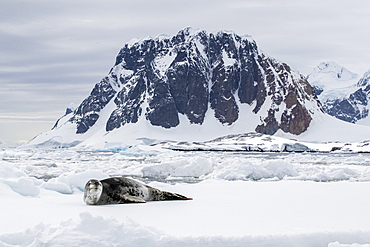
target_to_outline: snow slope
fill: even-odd
[[[360,142],[370,140],[369,129],[370,126],[367,126],[349,123],[335,118],[326,114],[322,114],[311,122],[309,129],[305,132],[298,136],[293,135],[281,132],[277,133],[276,135],[287,138],[289,138],[307,142],[342,142],[346,143],[351,142]]]
[[[70,125],[70,135],[66,135],[66,128],[57,130],[53,130],[53,137],[50,141],[49,132],[42,133],[37,138],[37,143],[45,141],[42,145],[36,144],[37,147],[62,147],[75,146],[74,148],[80,150],[107,150],[124,149],[128,147],[142,144],[149,145],[162,142],[205,142],[213,140],[217,136],[221,137],[240,134],[255,133],[248,127],[250,122],[258,122],[258,119],[250,117],[249,112],[253,106],[250,109],[246,107],[240,110],[246,114],[241,114],[241,120],[231,126],[227,127],[215,121],[208,121],[208,116],[213,113],[207,113],[203,126],[191,124],[184,118],[180,120],[186,122],[175,128],[167,129],[150,125],[147,121],[139,121],[135,124],[127,124],[126,128],[117,129],[108,133],[102,128],[94,134],[87,134],[78,135],[81,141],[77,142],[73,124],[67,121],[66,125]],[[330,151],[334,146],[338,147],[342,147],[346,144],[353,143],[353,146],[358,146],[362,142],[366,142],[370,140],[370,126],[357,125],[342,121],[321,112],[316,112],[315,117],[311,122],[308,130],[300,135],[292,135],[279,130],[273,137],[274,142],[270,145],[276,144],[280,148],[268,148],[265,150],[279,151],[282,144],[299,142],[315,151]],[[350,150],[357,151],[370,151],[370,147],[359,148],[351,147]],[[225,145],[224,150],[235,150],[229,145]],[[256,140],[251,140],[251,145],[257,146]],[[30,147],[34,146],[32,141],[24,147]],[[319,143],[329,143],[326,145],[320,145]]]

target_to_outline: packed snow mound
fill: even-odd
[[[257,236],[235,237],[216,236],[186,237],[178,237],[169,235],[152,227],[143,226],[126,218],[122,223],[113,218],[104,218],[100,216],[95,217],[88,213],[80,213],[78,220],[66,220],[55,226],[48,224],[40,224],[23,232],[4,234],[0,235],[0,244],[8,247],[15,246],[23,247],[32,246],[105,246],[162,246],[187,246],[191,247],[204,246],[262,246],[274,246],[278,247],[297,246],[324,246],[328,243],[327,247],[370,247],[370,244],[341,244],[337,241],[332,243],[333,239],[360,239],[364,233],[325,233],[303,234],[281,235]]]
[[[34,178],[28,177],[25,173],[18,169],[13,166],[13,165],[3,161],[0,161],[0,185],[2,185],[1,193],[4,193],[4,191],[9,191],[9,189],[23,196],[38,196],[40,192],[39,186],[41,182]]]
[[[88,170],[79,174],[64,175],[64,174],[61,175],[56,178],[52,178],[46,182],[42,183],[41,186],[43,188],[54,191],[64,194],[72,194],[74,189],[78,189],[80,191],[84,191],[84,189],[86,182],[90,180],[92,178],[99,179],[103,179],[109,176],[99,171]]]
[[[54,226],[41,224],[23,232],[11,234],[0,235],[0,244],[7,246],[108,246],[112,246],[112,242],[116,246],[161,246],[157,244],[164,235],[157,230],[141,226],[128,220],[123,223],[119,223],[114,219],[104,219],[101,217],[94,217],[87,213],[81,213],[78,221],[69,220],[61,222],[58,226]]]
[[[64,194],[72,194],[74,190],[83,191],[86,183],[89,179],[94,178],[102,179],[109,176],[99,171],[90,170],[77,174],[73,174],[68,175],[62,174],[55,178],[51,178],[47,181],[30,176],[20,170],[12,165],[4,162],[0,162],[0,185],[7,191],[12,191],[22,196],[26,196],[35,197],[39,196],[41,188],[58,192]],[[28,166],[28,171],[31,172],[32,166]],[[38,164],[34,164],[35,167],[39,166]],[[45,176],[44,179],[48,179]]]

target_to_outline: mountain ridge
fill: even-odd
[[[306,136],[307,129],[324,124],[326,117],[312,87],[302,75],[291,69],[288,65],[266,55],[259,49],[255,41],[249,36],[240,36],[232,32],[217,32],[209,33],[204,30],[196,30],[185,28],[172,37],[161,36],[155,39],[146,38],[139,41],[125,44],[118,54],[114,65],[106,77],[96,84],[87,98],[71,113],[60,119],[53,130],[39,135],[31,143],[55,142],[60,143],[84,143],[80,145],[94,145],[94,143],[125,142],[138,138],[183,139],[188,141],[213,139],[224,135],[256,132],[264,134],[294,137]]]

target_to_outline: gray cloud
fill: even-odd
[[[223,30],[232,30],[241,35],[248,34],[253,36],[263,51],[279,60],[284,61],[305,75],[322,60],[333,60],[360,74],[370,68],[370,53],[368,28],[370,27],[370,2],[365,0],[313,0],[309,1],[295,0],[221,0],[191,0],[187,1],[151,0],[134,1],[124,0],[109,0],[105,1],[91,0],[58,0],[54,1],[44,0],[31,1],[25,0],[3,0],[0,9],[0,139],[5,143],[24,142],[40,132],[51,128],[57,118],[64,114],[65,109],[72,101],[77,105],[88,95],[94,84],[106,75],[113,64],[120,48],[131,39],[162,34],[173,35],[186,26],[192,26],[210,31]]]

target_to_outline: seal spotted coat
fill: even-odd
[[[181,200],[190,200],[192,199],[179,194],[163,191],[149,186],[128,178],[122,177],[114,177],[101,180],[91,179],[85,184],[84,201],[87,205],[121,204],[126,203],[144,203],[148,201]]]

